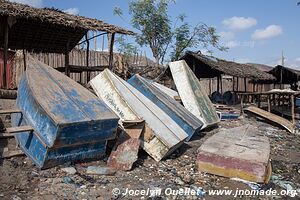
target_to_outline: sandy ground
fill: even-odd
[[[113,199],[198,199],[202,198],[207,199],[233,199],[233,196],[227,196],[209,195],[208,191],[214,189],[225,189],[234,191],[237,189],[251,189],[249,185],[242,182],[200,172],[198,172],[195,163],[197,149],[207,138],[220,130],[245,124],[251,124],[257,127],[257,131],[264,133],[270,140],[271,148],[271,154],[273,173],[276,177],[281,176],[280,183],[273,181],[266,185],[261,186],[265,191],[272,187],[278,191],[283,189],[278,185],[283,182],[291,189],[298,190],[298,197],[280,196],[268,196],[244,197],[241,199],[300,199],[300,136],[289,133],[281,128],[270,125],[253,117],[250,118],[246,117],[237,121],[225,122],[221,122],[217,128],[204,132],[193,137],[192,141],[184,144],[168,158],[160,162],[156,162],[143,151],[140,151],[138,160],[131,171],[127,172],[119,171],[114,175],[110,176],[100,175],[87,175],[85,170],[87,166],[96,165],[101,166],[105,166],[105,161],[95,161],[87,163],[68,163],[64,166],[59,166],[45,170],[40,170],[27,158],[23,156],[0,160],[0,199],[12,199],[16,200],[25,199]],[[135,196],[123,195],[114,195],[113,192],[125,192],[126,188],[139,191],[144,190],[158,191],[161,189],[163,192],[157,195],[139,195]],[[184,195],[176,194],[177,189],[181,189],[187,192],[193,190],[198,191],[198,195]],[[73,174],[66,173],[61,169],[70,165],[75,168],[77,172]],[[164,194],[167,188],[169,193],[175,192],[169,195]]]

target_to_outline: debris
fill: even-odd
[[[69,174],[73,175],[77,172],[75,168],[73,167],[64,167],[66,168],[61,168],[61,170]]]
[[[71,178],[67,176],[63,177],[63,182],[67,184],[75,184],[75,181]]]
[[[154,86],[150,81],[142,77],[137,74],[131,77],[127,82],[137,89],[139,91],[150,100],[160,108],[180,126],[188,135],[187,141],[189,141],[195,132],[199,131],[203,124],[201,121],[186,109],[179,103]]]
[[[43,169],[52,167],[70,161],[74,161],[83,159],[100,158],[105,154],[106,148],[106,140],[114,139],[119,119],[106,105],[88,90],[73,80],[47,65],[28,56],[28,66],[20,82],[18,90],[17,106],[23,113],[12,113],[12,125],[16,128],[32,127],[35,131],[22,129],[22,131],[16,134],[16,139],[20,148],[38,167]]]
[[[139,120],[145,120],[145,127],[140,138],[141,140],[141,145],[148,154],[157,161],[159,161],[166,156],[171,154],[174,150],[180,146],[188,136],[184,130],[169,116],[161,109],[131,85],[107,69],[91,80],[90,84],[98,96],[120,117],[122,121]]]
[[[138,139],[133,138],[129,139],[124,142],[117,147],[117,150],[112,152],[107,162],[107,165],[112,168],[119,170],[123,170],[126,171],[131,170],[133,163],[137,160],[138,156],[138,152],[140,144],[140,140]]]
[[[88,166],[86,172],[87,174],[98,175],[114,175],[116,172],[116,170],[109,167],[99,166]]]
[[[250,106],[242,109],[245,111],[247,111],[255,114],[266,119],[276,123],[281,126],[288,130],[289,132],[294,133],[296,131],[292,123],[289,121],[279,116],[261,109],[253,106]]]
[[[253,190],[259,190],[261,187],[261,185],[254,182],[248,181],[238,178],[231,178],[231,180],[238,181],[243,183],[247,185]]]
[[[295,184],[289,181],[287,181],[283,180],[283,177],[282,176],[277,174],[273,174],[271,177],[270,181],[271,179],[271,183],[272,182],[277,185],[284,189],[288,190],[289,191],[295,190],[296,189]]]
[[[184,106],[188,110],[202,121],[203,123],[202,129],[211,126],[216,125],[220,121],[215,109],[214,108],[212,103],[207,95],[202,88],[199,81],[195,75],[189,67],[184,60],[174,62],[170,62],[169,64],[171,71],[175,84]]]
[[[201,171],[227,177],[237,177],[248,181],[262,183],[266,183],[269,181],[271,174],[271,163],[269,162],[270,154],[270,146],[268,138],[258,134],[256,128],[250,125],[245,125],[239,127],[228,129],[215,134],[205,141],[198,150],[197,161],[199,171]]]
[[[20,196],[14,195],[12,196],[12,200],[22,200],[22,198],[18,197]]]

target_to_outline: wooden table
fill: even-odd
[[[252,103],[257,103],[258,107],[260,107],[263,99],[264,97],[267,101],[268,112],[271,112],[271,106],[274,105],[281,106],[285,104],[286,100],[288,100],[289,104],[291,107],[291,111],[292,123],[295,124],[295,98],[299,96],[300,96],[300,91],[280,90],[274,89],[276,90],[272,90],[264,92],[238,92],[236,93],[239,97],[241,101],[241,113],[242,113],[245,100]],[[253,102],[256,101],[258,102]]]

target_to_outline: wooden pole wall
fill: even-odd
[[[9,28],[7,20],[5,20],[4,29],[3,28],[4,34],[4,54],[3,56],[5,57],[3,58],[4,60],[3,78],[3,85],[5,89],[7,85],[6,74],[7,65],[8,55],[8,42],[9,32]]]

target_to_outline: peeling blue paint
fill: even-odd
[[[134,76],[130,78],[127,82],[137,89],[139,91],[145,96],[149,99],[160,108],[174,120],[188,135],[187,139],[185,140],[189,141],[195,132],[198,132],[201,128],[203,124],[199,119],[192,114],[176,101],[172,98],[157,88],[148,80],[138,75],[134,75]]]
[[[29,125],[33,127],[34,132],[24,132],[16,134],[16,139],[22,151],[40,168],[48,168],[60,164],[71,161],[100,158],[105,154],[106,148],[106,141],[115,138],[115,134],[118,124],[118,117],[100,100],[86,89],[72,80],[55,70],[37,61],[31,61],[28,67],[20,82],[18,91],[17,106],[23,113],[16,113],[12,115],[12,125],[15,126]]]

